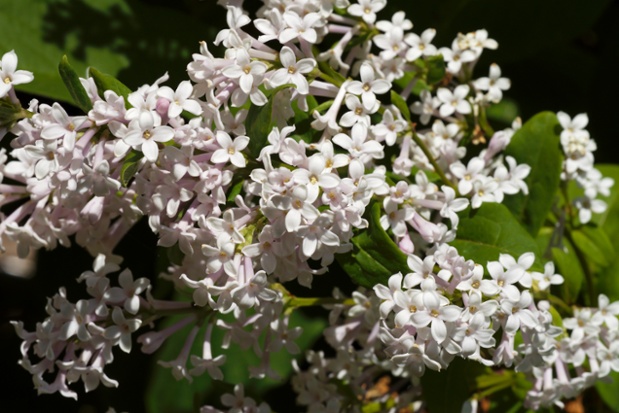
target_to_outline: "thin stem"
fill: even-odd
[[[558,297],[551,294],[546,297],[546,298],[553,306],[561,308],[565,313],[566,315],[573,316],[573,309],[562,300]]]
[[[434,170],[439,176],[443,182],[445,184],[452,188],[456,192],[456,196],[460,196],[457,188],[455,184],[449,180],[442,169],[437,163],[433,156],[425,144],[417,134],[414,129],[414,126],[412,122],[409,122],[409,126],[411,130],[412,134],[413,140],[421,149],[426,157],[433,167]]]
[[[317,306],[330,305],[334,305],[338,304],[350,306],[356,304],[352,298],[344,299],[339,299],[331,297],[312,297],[308,298],[302,297],[292,297],[288,303],[288,306],[296,308],[303,307]]]

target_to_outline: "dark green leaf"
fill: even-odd
[[[242,190],[244,182],[244,179],[239,179],[239,180],[235,182],[233,180],[233,184],[231,188],[228,193],[227,202],[232,203],[233,203],[236,197],[236,196],[240,194]]]
[[[588,225],[572,231],[571,235],[576,247],[594,264],[601,267],[608,267],[615,258],[615,250],[608,237],[604,231],[600,228]]]
[[[428,84],[434,84],[438,83],[442,81],[444,77],[446,72],[446,68],[444,60],[442,55],[439,54],[435,56],[431,56],[426,58],[426,65],[427,69],[426,80]]]
[[[275,96],[282,91],[296,87],[292,84],[285,84],[273,89],[267,90],[265,94],[268,100],[266,104],[262,106],[251,104],[245,121],[246,129],[246,134],[250,139],[248,146],[249,155],[252,160],[257,159],[263,147],[265,147],[268,141],[268,136],[277,124],[276,120],[273,115],[274,109],[273,104],[275,100]]]
[[[497,260],[501,253],[511,255],[517,259],[522,253],[532,252],[539,257],[537,244],[524,227],[520,225],[511,213],[504,205],[496,203],[485,203],[478,209],[472,211],[468,209],[462,212],[457,234],[457,239],[451,242],[452,246],[456,247],[460,254],[467,259],[471,259],[477,263],[484,265],[489,261]],[[538,264],[536,268],[542,268]]]
[[[144,157],[143,153],[138,151],[132,150],[128,154],[124,159],[123,164],[121,168],[120,179],[121,184],[125,187],[127,187],[131,179],[134,177],[138,170],[140,165],[140,160]]]
[[[565,237],[561,241],[562,245],[565,249],[555,246],[550,246],[550,251],[552,259],[555,264],[556,272],[560,274],[564,277],[564,283],[557,288],[561,293],[561,297],[568,305],[575,304],[579,295],[585,279],[585,274],[581,264],[577,257],[572,245]],[[540,230],[537,240],[541,252],[545,252],[549,246],[554,230],[549,227],[544,227]]]
[[[346,254],[338,254],[338,262],[355,283],[364,287],[371,288],[378,283],[387,284],[390,276],[399,272],[408,272],[407,257],[383,229],[380,224],[380,218],[382,209],[380,203],[376,202],[368,206],[366,217],[369,223],[369,228],[351,239],[353,246],[353,250]]]
[[[291,106],[295,114],[293,120],[293,124],[295,127],[295,131],[289,136],[298,141],[303,141],[309,144],[317,141],[323,133],[312,128],[311,124],[314,119],[312,114],[318,105],[315,97],[311,96],[307,97],[308,110],[306,111],[299,109],[296,100],[292,102]]]
[[[617,372],[611,371],[610,378],[612,381],[608,383],[598,380],[595,385],[599,395],[609,408],[614,412],[619,413],[619,373]]]
[[[76,106],[80,108],[84,113],[88,113],[92,108],[92,103],[86,91],[80,81],[77,73],[69,63],[67,56],[64,55],[58,67],[59,73]]]
[[[252,105],[249,110],[245,121],[246,129],[246,133],[250,140],[248,145],[249,155],[251,159],[257,159],[262,149],[268,141],[268,136],[275,125],[272,118],[273,106],[273,98],[269,98],[267,103],[263,106]]]
[[[597,278],[597,289],[599,293],[602,293],[609,297],[611,302],[619,300],[619,258],[616,258],[611,265],[605,268],[598,273]]]
[[[471,397],[476,388],[476,377],[485,373],[485,367],[479,363],[467,360],[457,357],[450,364],[446,370],[439,372],[427,369],[421,379],[421,383],[423,390],[424,399],[430,412],[460,412],[464,402]]]
[[[504,203],[527,229],[531,235],[536,236],[543,223],[550,211],[555,199],[555,195],[559,187],[563,156],[559,146],[559,138],[560,126],[555,114],[550,112],[543,112],[536,115],[527,122],[513,136],[510,144],[505,151],[505,155],[514,157],[519,164],[528,164],[532,169],[526,180],[528,187],[529,195],[521,193],[506,197]]]
[[[114,91],[118,96],[122,96],[124,98],[126,107],[129,108],[131,107],[126,97],[131,93],[131,90],[116,78],[110,75],[103,73],[96,69],[90,66],[89,70],[89,74],[94,80],[98,90],[100,96],[103,96],[104,92],[108,90]]]
[[[512,99],[504,97],[499,103],[489,106],[486,110],[486,114],[488,119],[510,125],[519,114],[519,110],[518,105],[516,101]]]
[[[407,121],[411,121],[411,116],[408,105],[407,104],[405,100],[400,94],[393,90],[391,90],[391,100],[392,104],[396,106],[400,111],[402,115]]]
[[[606,177],[612,178],[614,180],[614,184],[611,190],[610,196],[606,197],[602,196],[601,199],[607,203],[607,210],[602,214],[594,214],[591,221],[595,223],[606,233],[613,244],[617,247],[619,247],[619,165],[598,165],[595,167]]]
[[[19,57],[19,69],[33,71],[35,82],[18,86],[18,90],[71,103],[71,96],[64,86],[57,70],[58,60],[65,54],[80,77],[85,77],[88,66],[95,67],[101,71],[120,78],[125,84],[133,86],[150,83],[168,71],[170,76],[170,86],[187,79],[186,66],[193,52],[198,52],[200,40],[212,41],[225,21],[225,7],[214,7],[208,1],[182,1],[169,3],[120,0],[0,0],[0,57],[4,52],[14,49]],[[201,30],[187,30],[188,27],[201,27]]]
[[[615,250],[619,250],[619,166],[615,165],[597,165],[597,168],[601,171],[603,175],[614,179],[615,183],[611,190],[610,196],[602,198],[607,203],[608,207],[604,214],[593,216],[592,220],[607,234],[609,239]],[[610,265],[599,273],[597,279],[597,289],[599,293],[604,293],[613,301],[619,300],[619,256],[615,255]],[[619,404],[614,405],[619,407]]]

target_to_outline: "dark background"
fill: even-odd
[[[428,27],[435,27],[438,33],[433,44],[448,47],[457,33],[484,28],[499,42],[499,50],[486,52],[477,67],[477,76],[487,75],[487,66],[494,61],[501,66],[503,76],[511,78],[512,88],[504,95],[515,102],[524,121],[541,110],[564,111],[573,116],[582,112],[588,113],[590,121],[588,129],[598,144],[597,162],[616,163],[618,159],[615,147],[619,89],[619,3],[610,1],[572,0],[530,0],[510,1],[492,0],[396,1],[390,0],[389,11],[405,10],[415,26],[413,30],[418,33]],[[198,52],[198,40],[205,40],[210,43],[225,23],[225,11],[212,0],[154,1],[141,0],[125,1],[130,13],[119,7],[111,7],[106,15],[83,0],[38,2],[49,5],[44,16],[43,33],[44,41],[59,48],[67,47],[69,33],[80,38],[80,44],[71,46],[73,59],[86,59],[88,45],[109,46],[113,52],[127,56],[129,63],[117,76],[131,88],[154,81],[166,70],[170,72],[172,85],[186,78],[185,67],[192,53]],[[60,285],[67,285],[70,297],[79,297],[80,287],[73,281],[81,272],[90,268],[92,261],[88,255],[78,249],[60,248],[54,252],[39,252],[37,273],[32,279],[24,279],[0,275],[0,370],[4,383],[0,388],[0,412],[103,412],[110,406],[117,406],[118,411],[143,412],[143,397],[151,361],[135,350],[130,358],[116,351],[116,361],[107,369],[108,375],[121,381],[120,388],[111,391],[101,387],[91,394],[80,396],[79,403],[64,399],[58,395],[37,397],[28,374],[16,364],[19,357],[19,341],[8,321],[18,319],[24,321],[30,331],[44,316],[45,297],[53,295]],[[156,256],[155,240],[142,225],[133,231],[121,247],[127,265],[137,274],[153,278]],[[272,395],[280,412],[289,411],[293,398],[288,391]],[[186,15],[191,24],[182,25],[183,30],[170,29],[168,19],[172,16]],[[379,18],[388,19],[391,13],[383,11]],[[20,0],[0,0],[0,7],[5,3]],[[247,0],[247,4],[256,7],[258,2]],[[20,64],[20,69],[35,69]]]

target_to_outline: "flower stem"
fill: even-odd
[[[413,140],[421,149],[428,160],[431,164],[434,170],[439,176],[443,182],[445,184],[452,188],[456,192],[456,196],[460,196],[457,188],[455,184],[449,180],[442,169],[438,164],[425,144],[414,130],[414,124],[411,122],[409,122],[409,126],[411,130],[412,134]]]

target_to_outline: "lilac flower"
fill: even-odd
[[[33,81],[34,77],[32,72],[21,70],[16,70],[18,59],[16,54],[13,50],[4,54],[0,63],[0,98],[5,97],[13,87],[13,85],[25,84]]]

